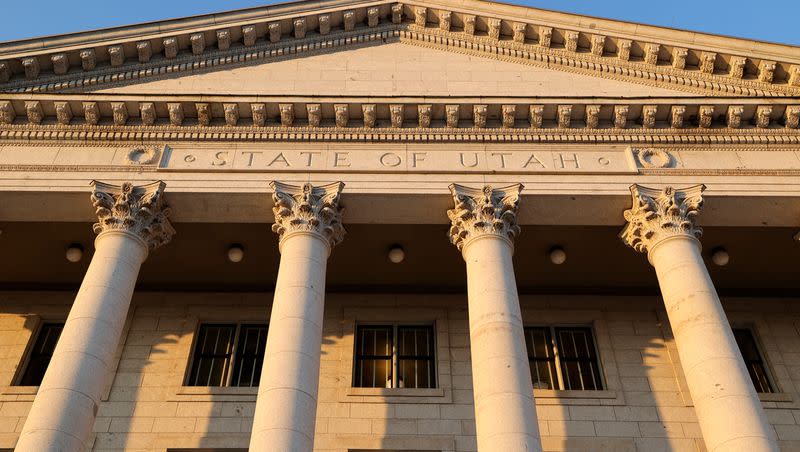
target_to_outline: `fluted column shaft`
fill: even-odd
[[[630,223],[621,236],[634,248],[648,253],[648,257],[656,272],[681,363],[707,449],[711,452],[751,451],[756,452],[778,451],[777,443],[745,365],[719,298],[700,253],[700,243],[697,238],[701,231],[693,222],[702,202],[702,185],[681,190],[666,189],[662,191],[633,186],[634,208],[625,213]]]
[[[338,196],[343,184],[333,184],[323,187],[294,187],[282,184],[274,184],[276,225],[272,228],[281,236],[280,245],[281,257],[273,304],[249,450],[253,452],[271,451],[280,452],[310,452],[313,448],[319,380],[327,258],[333,246],[339,242],[344,232],[339,219]]]
[[[516,225],[516,212],[520,185],[495,190],[486,186],[483,191],[452,185],[456,208],[448,212],[452,222],[451,241],[461,249],[467,270],[470,340],[477,441],[479,452],[490,451],[528,452],[541,450],[539,432],[521,313],[512,260],[513,240],[519,229]]]
[[[101,221],[94,228],[101,231],[95,242],[95,253],[76,297],[15,449],[19,452],[57,452],[86,450],[102,393],[108,382],[141,264],[147,258],[152,229],[143,233],[135,227],[105,227],[104,214],[100,213]],[[165,216],[160,218],[159,234],[173,235]],[[139,199],[137,188],[128,185],[132,197]],[[108,210],[112,222],[119,220],[119,215]],[[147,228],[153,228],[151,219]],[[161,205],[153,205],[158,209],[162,209]],[[139,217],[139,222],[148,220]],[[169,231],[161,230],[165,225]]]

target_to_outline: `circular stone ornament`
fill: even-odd
[[[155,146],[139,146],[130,150],[126,156],[126,159],[129,164],[140,165],[148,165],[156,163],[160,157],[161,151],[159,147]]]
[[[671,154],[666,151],[658,149],[647,148],[645,149],[638,149],[636,152],[637,158],[643,168],[667,168],[672,166],[673,160]]]

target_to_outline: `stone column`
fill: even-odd
[[[744,363],[726,316],[702,258],[700,241],[701,228],[696,225],[696,217],[702,205],[702,193],[705,187],[701,185],[680,189],[667,188],[655,189],[635,185],[631,187],[632,207],[623,214],[628,223],[620,235],[625,243],[638,251],[647,253],[649,261],[655,269],[681,362],[706,446],[710,452],[735,451],[778,451],[777,443]]]
[[[70,451],[86,450],[102,393],[111,375],[112,361],[118,346],[140,267],[148,255],[148,251],[167,243],[175,232],[167,218],[169,213],[163,199],[164,183],[158,182],[142,186],[133,186],[130,182],[117,186],[94,182],[94,190],[91,198],[99,220],[93,227],[98,235],[95,242],[95,253],[76,297],[15,449],[17,452]]]
[[[482,190],[456,185],[450,185],[456,208],[447,211],[452,224],[449,233],[451,241],[461,252],[466,263],[468,283],[468,303],[474,400],[478,450],[482,452],[494,451],[523,452],[542,451],[522,321],[512,259],[515,237],[520,231],[516,221],[521,184],[495,189],[486,185]]]
[[[272,182],[275,222],[272,228],[279,236],[280,264],[270,319],[268,336],[249,449],[253,452],[273,451],[278,452],[311,452],[313,448],[319,379],[327,259],[333,246],[341,242],[345,233],[341,220],[339,197],[344,184],[340,182],[317,187],[307,184],[301,187]]]

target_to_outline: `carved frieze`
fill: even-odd
[[[698,66],[700,71],[707,74],[713,74],[715,70],[715,66],[716,62],[717,54],[713,52],[701,52]]]
[[[452,12],[443,10],[439,12],[439,29],[446,32],[450,30],[451,26],[451,22]]]
[[[660,49],[660,45],[655,43],[649,43],[644,45],[644,63],[651,65],[658,65],[658,60]]]
[[[791,129],[797,129],[800,121],[800,106],[787,106],[784,116],[785,123],[785,127]]]
[[[56,115],[57,122],[62,125],[67,125],[71,122],[73,115],[71,108],[69,103],[65,101],[58,101],[54,103]]]
[[[205,50],[206,45],[205,42],[205,37],[204,33],[200,32],[191,34],[189,39],[190,41],[192,53],[194,55],[198,55],[202,54]]]
[[[257,36],[256,35],[256,27],[253,25],[247,25],[242,27],[242,40],[244,46],[251,46],[255,44]]]
[[[88,102],[82,102],[84,114],[84,118],[87,124],[92,125],[97,125],[101,118],[101,114],[97,102],[88,101]]]
[[[513,25],[513,34],[512,38],[514,42],[521,43],[525,43],[526,37],[526,24],[521,22],[514,22]]]
[[[741,79],[743,78],[747,60],[745,57],[735,56],[731,56],[729,64],[729,76],[736,79]]]
[[[257,127],[263,127],[266,122],[266,105],[262,103],[251,103],[250,107],[253,125]]]
[[[402,127],[404,118],[404,104],[392,104],[389,106],[390,110],[390,119],[391,127],[398,128]]]
[[[614,105],[614,115],[613,119],[614,127],[618,129],[622,129],[626,128],[629,109],[629,106],[625,105]]]
[[[376,104],[362,104],[362,110],[363,124],[365,128],[374,128],[376,124]]]
[[[307,104],[306,108],[307,110],[308,124],[312,127],[319,127],[321,120],[321,104]]]
[[[109,61],[112,67],[117,67],[123,65],[125,60],[125,53],[123,45],[113,45],[108,47]]]
[[[79,54],[83,71],[90,71],[95,69],[96,65],[96,55],[94,49],[85,49],[81,50]]]
[[[69,61],[66,53],[58,53],[51,56],[51,62],[53,70],[56,75],[61,75],[66,74],[69,69]]]
[[[141,121],[143,125],[151,126],[155,123],[157,115],[155,108],[155,104],[152,102],[141,102],[139,105],[140,115]]]
[[[759,69],[759,81],[767,83],[772,83],[774,76],[774,72],[777,64],[773,61],[767,61],[765,60],[760,62]]]
[[[348,32],[354,30],[355,26],[355,11],[351,10],[343,12],[343,23],[344,31]]]
[[[44,117],[42,106],[40,101],[25,101],[25,107],[27,118],[29,123],[34,124],[41,124]]]
[[[320,14],[318,17],[318,28],[320,35],[326,35],[330,33],[331,26],[330,21],[331,23],[331,18],[330,14]]]
[[[701,128],[708,128],[712,126],[713,120],[714,107],[709,105],[699,106],[698,113],[698,126]]]
[[[151,251],[169,242],[175,232],[168,218],[171,212],[164,199],[165,184],[161,181],[141,186],[134,186],[131,182],[126,182],[119,186],[94,181],[91,199],[99,221],[93,225],[94,233],[100,234],[105,232],[118,231],[129,233],[135,235],[144,241]]]
[[[473,105],[473,126],[476,128],[485,128],[487,119],[488,106],[484,104]]]
[[[632,45],[632,41],[627,39],[619,39],[617,42],[617,58],[622,61],[630,61],[630,54]]]
[[[765,105],[761,106],[758,106],[756,110],[755,119],[754,117],[756,127],[761,128],[765,128],[769,127],[772,113],[773,107],[769,105]]]
[[[167,104],[170,123],[174,126],[178,126],[182,125],[184,118],[184,112],[183,107],[181,103],[169,103]]]
[[[224,117],[226,126],[232,127],[237,125],[240,117],[239,106],[237,103],[224,103],[223,106]]]
[[[150,41],[141,41],[136,44],[138,59],[139,63],[145,63],[149,62],[152,56],[152,47]]]
[[[197,114],[197,121],[198,125],[203,126],[207,126],[211,123],[211,115],[212,117],[210,106],[206,101],[201,103],[196,103],[195,106]]]
[[[293,21],[293,27],[294,37],[297,39],[301,39],[305,38],[307,30],[307,22],[305,18],[298,18]]]
[[[272,181],[271,186],[273,190],[272,198],[274,203],[273,212],[275,221],[271,229],[278,235],[281,242],[294,233],[309,233],[316,234],[328,243],[331,248],[335,246],[341,242],[346,232],[341,221],[343,209],[340,205],[340,195],[344,185],[341,181],[321,186],[314,186],[308,183],[301,186],[291,185]]]
[[[559,128],[569,128],[571,124],[572,106],[570,105],[559,105],[557,108],[557,124]]]
[[[173,59],[177,57],[178,51],[178,41],[176,37],[168,37],[163,40],[163,49],[165,58],[169,59]]]
[[[40,68],[38,58],[34,57],[30,57],[22,59],[22,64],[25,74],[26,79],[34,79],[39,76]]]
[[[453,128],[457,128],[459,123],[460,115],[460,105],[446,105],[445,107],[446,113],[445,111],[446,117],[446,123],[447,127]]]
[[[432,104],[419,104],[418,107],[418,124],[420,128],[428,128],[431,126]]]
[[[125,102],[112,102],[111,104],[113,124],[119,126],[125,125],[129,117],[129,113]]]
[[[626,228],[619,234],[623,242],[637,251],[647,253],[662,240],[677,236],[685,236],[697,239],[702,234],[702,230],[696,223],[696,218],[703,203],[702,193],[706,187],[700,185],[679,189],[668,187],[661,189],[644,187],[637,184],[631,187],[632,207],[624,212],[624,217],[627,222]]]
[[[688,55],[688,49],[679,47],[674,47],[672,54],[672,66],[677,69],[685,69],[686,65],[686,59]]]
[[[728,107],[726,118],[727,126],[735,129],[740,127],[742,122],[742,116],[744,111],[744,107],[740,105],[732,105]]]
[[[671,107],[671,111],[670,115],[671,117],[670,122],[672,128],[682,128],[684,124],[685,115],[686,107],[682,105],[676,105]]]
[[[501,20],[494,18],[488,18],[487,21],[487,31],[489,38],[496,40],[500,40],[501,26]]]
[[[541,26],[539,28],[538,41],[539,45],[545,48],[550,48],[552,45],[552,39],[553,27]]]
[[[403,5],[404,4],[398,3],[391,5],[392,23],[394,24],[398,24],[402,23]]]
[[[498,188],[487,185],[479,189],[453,184],[450,188],[454,203],[454,208],[447,211],[451,224],[449,231],[450,240],[461,252],[471,240],[488,235],[494,236],[508,241],[513,246],[514,240],[520,231],[517,221],[517,215],[519,204],[519,196],[523,186],[519,184]]]
[[[231,42],[231,37],[229,28],[222,30],[216,30],[217,45],[218,50],[226,50],[230,48]]]
[[[564,34],[564,43],[565,49],[572,52],[576,52],[578,47],[579,33],[580,32],[567,30]]]
[[[367,23],[368,27],[372,28],[376,27],[379,23],[380,19],[380,11],[378,7],[371,7],[367,9]]]
[[[475,30],[476,16],[468,14],[463,16],[464,28],[464,33],[468,35],[475,35]]]
[[[10,101],[0,101],[0,124],[12,124],[16,116],[16,113],[12,104]]]
[[[507,128],[512,128],[515,126],[516,112],[516,105],[502,105],[502,117],[501,119],[502,127]]]
[[[599,127],[599,123],[600,105],[587,105],[585,109],[585,119],[586,127],[591,129],[595,129]]]
[[[295,118],[294,109],[294,104],[279,104],[279,109],[281,126],[286,127],[290,127],[294,125]]]
[[[641,117],[642,121],[642,128],[654,128],[656,124],[657,106],[655,105],[646,105],[642,107],[642,113]]]
[[[604,52],[606,37],[603,35],[593,35],[591,39],[591,48],[590,50],[593,55],[598,56],[603,56]]]
[[[334,104],[335,118],[335,122],[337,127],[343,128],[347,126],[349,119],[349,108],[348,104]]]
[[[278,20],[274,22],[267,23],[267,28],[268,32],[267,34],[271,43],[279,42],[282,34],[281,24]]]
[[[529,121],[532,128],[542,128],[544,108],[544,105],[531,105],[529,108]]]

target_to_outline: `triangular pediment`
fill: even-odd
[[[791,96],[800,94],[800,53],[796,47],[700,34],[475,0],[404,3],[333,0],[329,1],[303,1],[220,14],[0,44],[0,91],[12,93],[87,92],[230,94],[276,94],[431,95],[612,96],[619,97],[701,95],[730,96]]]

